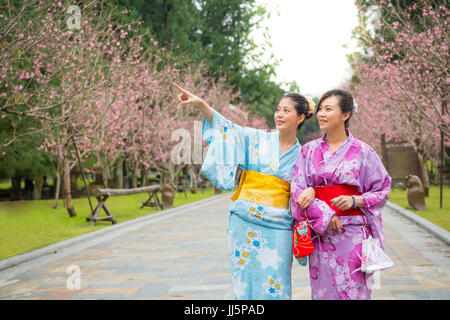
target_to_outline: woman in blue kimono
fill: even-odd
[[[193,105],[199,109],[205,117],[202,130],[202,138],[210,144],[201,170],[211,183],[218,188],[227,191],[233,190],[238,165],[243,169],[238,189],[232,197],[234,201],[230,207],[228,234],[232,280],[234,297],[238,299],[254,300],[291,299],[292,294],[291,283],[292,247],[294,219],[289,209],[290,183],[296,159],[301,147],[296,137],[297,130],[301,128],[304,121],[312,116],[314,107],[313,102],[298,94],[286,94],[279,102],[274,115],[277,130],[270,132],[236,125],[225,118],[200,98],[173,83],[180,92],[178,98],[181,105]],[[301,207],[307,207],[314,199],[313,188],[307,188],[302,194],[299,201]]]

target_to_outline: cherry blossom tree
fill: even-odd
[[[15,16],[1,18],[7,23],[1,27],[2,33],[11,38],[17,37],[18,41],[13,41],[0,51],[1,58],[5,66],[2,71],[0,87],[5,88],[0,95],[3,99],[0,110],[5,113],[33,119],[40,121],[40,127],[29,130],[26,134],[42,134],[43,142],[41,148],[46,150],[56,158],[58,183],[63,174],[65,205],[71,217],[76,215],[72,204],[70,185],[70,171],[76,164],[76,158],[72,147],[73,138],[85,136],[86,125],[80,121],[89,109],[99,93],[114,85],[113,81],[120,79],[112,74],[120,74],[121,68],[126,68],[127,64],[120,64],[121,60],[135,53],[127,36],[132,30],[131,25],[113,25],[111,14],[98,15],[100,2],[91,1],[85,4],[84,16],[79,29],[68,29],[65,23],[66,16],[61,2],[44,3],[40,2],[30,2],[39,21],[29,20],[33,23],[20,24],[22,10]],[[13,135],[9,141],[3,142],[4,147],[19,137]],[[101,118],[91,120],[105,124],[105,119]],[[89,151],[84,149],[83,157]]]
[[[141,172],[145,185],[148,168],[156,168],[163,178],[163,183],[175,182],[182,169],[191,163],[175,163],[170,156],[177,142],[171,139],[174,131],[182,129],[194,138],[195,120],[202,120],[192,107],[180,108],[174,96],[172,82],[177,82],[202,96],[229,119],[239,124],[260,128],[265,127],[265,121],[250,116],[245,105],[230,106],[230,101],[234,101],[240,95],[225,86],[224,78],[217,81],[208,79],[206,67],[191,64],[187,61],[180,62],[153,40],[145,51],[141,45],[143,35],[138,33],[139,27],[130,24],[122,25],[116,22],[110,12],[104,11],[102,1],[93,0],[84,3],[80,10],[79,28],[69,28],[66,19],[70,2],[51,1],[30,1],[21,9],[12,7],[8,13],[0,15],[0,33],[6,41],[6,45],[0,48],[0,56],[2,63],[0,78],[0,111],[3,117],[16,117],[17,121],[34,123],[25,132],[18,134],[14,132],[4,140],[0,141],[0,151],[27,135],[39,137],[41,141],[38,149],[48,154],[53,162],[57,183],[54,207],[56,207],[61,183],[66,208],[72,218],[76,215],[71,196],[71,175],[76,166],[81,164],[86,172],[101,174],[104,187],[109,187],[108,177],[125,159],[133,170],[132,186],[137,187],[137,175]],[[190,140],[190,150],[195,149],[195,140]]]
[[[388,140],[406,141],[413,145],[418,153],[426,186],[429,186],[426,164],[426,159],[434,159],[439,152],[439,146],[436,142],[442,139],[442,145],[448,145],[450,118],[448,114],[447,104],[449,97],[450,74],[448,68],[449,60],[448,35],[449,11],[445,6],[430,0],[418,0],[405,8],[391,1],[370,0],[357,2],[360,6],[360,13],[368,11],[362,5],[371,6],[372,12],[376,12],[378,31],[378,36],[374,38],[366,24],[356,29],[359,39],[367,44],[367,55],[355,54],[352,58],[355,80],[348,87],[357,99],[359,107],[356,129],[358,135],[380,149],[380,136],[383,132]],[[411,14],[418,11],[420,14]]]

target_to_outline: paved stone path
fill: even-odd
[[[32,265],[26,271],[26,264],[21,267],[24,271],[13,276],[6,270],[0,273],[0,299],[218,299],[232,299],[231,282],[226,235],[230,198],[218,196],[197,207],[180,210],[168,219],[158,219],[134,231],[122,235],[107,243],[98,243],[82,251],[76,252],[41,265]],[[450,248],[405,218],[386,208],[383,213],[387,243],[387,251],[396,266],[381,273],[380,285],[373,290],[372,299],[450,299]],[[293,299],[310,299],[308,268],[293,263]],[[78,266],[80,271],[80,288],[72,290],[67,288],[67,282],[70,275],[66,270],[73,265]]]

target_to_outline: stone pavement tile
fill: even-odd
[[[225,277],[230,279],[231,282],[231,276],[230,272],[217,272],[218,271],[217,269],[215,270],[216,272],[214,273],[209,274],[213,277]]]
[[[389,286],[381,285],[380,289],[387,290],[392,292],[397,291],[410,291],[425,292],[425,291],[421,286],[417,286],[399,285],[395,285]]]
[[[98,279],[94,277],[81,277],[81,279],[80,280],[82,285],[93,286],[103,286],[114,285],[118,285],[120,282],[115,278]]]
[[[39,300],[67,300],[80,293],[84,291],[88,287],[80,287],[80,289],[68,290],[70,289],[64,288],[59,288],[51,290],[47,295],[40,298]]]
[[[205,273],[197,272],[190,272],[183,276],[183,279],[186,279],[186,281],[194,282],[198,282],[202,283],[206,280],[204,279],[211,279],[210,274],[211,273],[203,272]]]
[[[48,295],[49,294],[45,292],[43,293],[32,293],[28,292],[26,293],[20,294],[0,295],[0,300],[36,300],[40,299],[40,298]]]
[[[20,281],[16,282],[4,287],[0,287],[0,294],[15,294],[13,293],[21,294],[29,292],[40,285],[44,283],[42,279],[41,278],[37,278],[35,279],[20,279]]]
[[[192,297],[190,296],[172,295],[167,295],[163,297],[151,297],[153,296],[145,297],[146,296],[138,297],[131,297],[127,299],[130,300],[192,300]]]
[[[142,287],[112,287],[108,288],[104,288],[106,287],[100,288],[93,288],[91,287],[83,292],[83,295],[96,295],[113,294],[130,293],[134,293],[138,292],[141,288]]]
[[[19,290],[25,286],[26,288],[29,287],[28,284],[30,281],[30,280],[18,278],[19,279],[13,279],[6,282],[1,286],[0,287],[0,295],[3,295],[7,293],[12,292],[16,290]]]
[[[102,261],[100,260],[85,260],[79,265],[81,269],[89,269],[94,268],[94,269],[98,267],[98,266],[102,264]]]
[[[67,275],[67,268],[72,264],[66,264],[54,266],[56,265],[51,265],[43,266],[41,270],[45,270],[46,272],[63,275]]]
[[[201,292],[206,291],[204,292],[215,291],[227,290],[231,289],[231,282],[224,282],[220,283],[214,284],[207,283],[209,284],[197,285],[192,285],[178,284],[175,286],[170,287],[168,291],[169,294],[173,294],[181,292]]]
[[[188,296],[194,299],[200,299],[195,297],[201,296],[208,300],[221,300],[231,288],[231,284],[230,283],[226,284],[211,285],[201,286],[175,287],[170,288],[166,295],[167,296],[181,296],[183,297]],[[194,287],[198,287],[198,289],[192,290],[196,288]]]
[[[105,251],[104,249],[108,246],[102,245],[103,247],[94,246],[94,247],[89,248],[89,250],[84,250],[80,252],[73,254],[70,258],[74,259],[89,260],[97,260],[103,256],[104,254],[105,256]],[[109,249],[113,249],[113,247],[109,245]]]
[[[228,290],[227,290],[222,298],[222,300],[234,300],[233,289],[231,288]]]
[[[50,291],[58,289],[67,289],[67,285],[65,280],[63,281],[61,281],[53,283],[47,283],[40,285],[32,290],[34,292],[39,292]],[[80,286],[81,288],[81,283]]]
[[[225,293],[225,291],[209,291],[207,292],[197,292],[190,295],[190,299],[195,300],[221,300],[223,297]]]
[[[117,270],[98,270],[98,269],[85,274],[82,269],[81,272],[81,279],[87,278],[104,279],[114,279],[114,275],[116,271]]]
[[[125,300],[130,298],[130,296],[134,293],[126,293],[106,294],[95,294],[85,295],[81,293],[70,298],[70,300]]]
[[[388,279],[381,280],[381,285],[384,286],[415,286],[420,287],[420,284],[418,280],[405,277],[406,278]]]
[[[408,266],[417,265],[432,265],[432,263],[427,259],[423,257],[419,251],[410,245],[409,244],[401,246],[399,242],[396,246],[391,246],[392,250],[396,255],[401,264]],[[393,258],[394,264],[395,262]]]
[[[215,285],[227,284],[231,287],[232,280],[231,275],[229,275],[227,276],[219,277],[215,278],[211,278],[207,283],[207,284],[205,282],[205,285]]]
[[[101,265],[98,265],[96,269],[95,267],[95,270],[102,271],[114,270],[115,271],[123,268],[127,265],[127,261],[121,260],[123,261],[116,261],[109,263]]]
[[[419,282],[422,288],[427,291],[432,290],[446,290],[450,295],[450,281],[427,280],[426,280],[419,280]]]
[[[432,265],[432,264],[429,260],[422,256],[418,256],[408,255],[400,258],[400,260],[405,264],[403,265],[412,266],[423,266]]]
[[[436,300],[450,300],[450,291],[447,286],[447,290],[427,290],[427,292],[431,299]]]
[[[151,282],[163,281],[164,278],[160,277],[156,272],[154,272],[150,274],[136,274],[130,275],[126,277],[123,277],[122,280],[121,284],[125,285],[126,284],[140,283]]]
[[[396,298],[391,295],[387,295],[385,296],[374,296],[376,297],[372,296],[371,299],[372,300],[397,300]]]
[[[422,280],[423,281],[428,280],[434,282],[432,281],[446,282],[450,282],[450,278],[448,276],[448,272],[439,269],[434,266],[410,266],[409,270],[414,277],[418,280]],[[448,279],[447,281],[444,279]]]
[[[396,298],[392,295],[392,291],[391,290],[380,288],[382,289],[373,289],[372,292],[371,298],[374,300],[392,300]]]
[[[43,274],[41,270],[30,270],[16,276],[16,278],[22,279],[26,279],[26,280],[30,279],[31,280],[35,279]]]
[[[171,286],[167,283],[161,283],[155,282],[153,283],[147,283],[138,291],[130,296],[129,298],[151,297],[155,298],[160,297],[164,297],[169,290]]]
[[[381,280],[395,279],[399,277],[404,276],[405,274],[404,268],[399,268],[398,265],[393,268],[381,271]],[[395,268],[396,270],[393,269]]]
[[[403,300],[413,300],[430,299],[430,297],[428,293],[424,291],[418,290],[392,290],[392,294],[396,299]]]

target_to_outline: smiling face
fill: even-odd
[[[278,130],[297,130],[298,125],[303,121],[305,116],[303,114],[299,116],[297,113],[294,103],[290,98],[284,98],[280,100],[280,101],[276,109],[274,116],[275,123]]]
[[[330,96],[322,101],[317,110],[317,117],[319,125],[321,130],[332,131],[341,128],[345,128],[345,122],[350,116],[350,112],[342,113],[341,107],[339,105],[340,97],[336,96]]]

